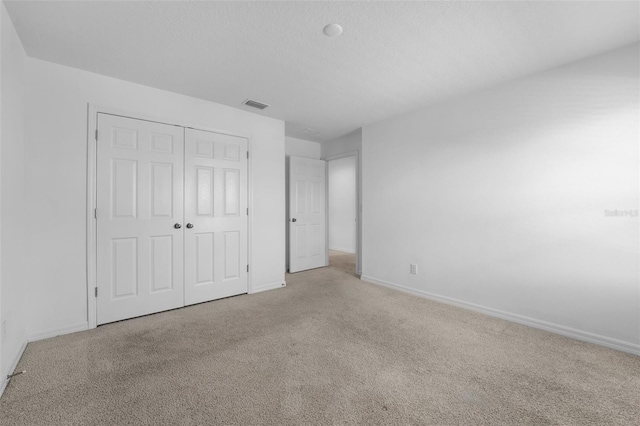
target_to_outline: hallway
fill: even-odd
[[[349,253],[333,250],[329,250],[329,267],[333,268],[359,278],[359,275],[357,275],[356,264],[356,253]]]

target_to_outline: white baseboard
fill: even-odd
[[[252,294],[270,290],[286,287],[286,281],[277,281],[275,282],[269,283],[262,285],[261,286],[252,288],[249,294]]]
[[[630,342],[620,340],[597,334],[568,327],[553,323],[476,304],[457,299],[415,289],[368,276],[364,275],[360,277],[364,281],[443,303],[471,310],[524,325],[562,335],[568,337],[587,342],[630,353],[636,355],[640,355],[640,345]]]
[[[9,381],[6,376],[11,374],[15,371],[20,360],[26,348],[28,341],[24,340],[17,350],[13,357],[10,365],[8,371],[2,372],[2,376],[0,382],[0,397],[1,397]]]
[[[337,247],[329,247],[329,250],[331,250],[343,252],[347,253],[354,254],[356,253],[354,249],[350,249]]]
[[[53,329],[48,330],[31,334],[28,335],[28,341],[32,342],[71,333],[88,330],[89,328],[88,322],[82,323],[66,327]]]

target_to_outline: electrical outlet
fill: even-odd
[[[417,264],[410,264],[410,273],[413,274],[417,274]]]

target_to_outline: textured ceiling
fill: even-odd
[[[639,41],[640,8],[637,2],[201,2],[4,2],[29,56],[241,108],[286,121],[286,133],[290,136],[319,141],[329,140],[362,126],[436,102]],[[322,34],[323,26],[335,21],[345,28],[342,36],[330,39]],[[273,105],[263,112],[240,105],[247,97]],[[310,128],[312,134],[300,130]]]

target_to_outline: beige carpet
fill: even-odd
[[[97,329],[29,344],[19,367],[29,371],[11,382],[0,402],[0,422],[4,425],[172,425],[392,424],[473,425],[638,425],[640,414],[640,357],[577,341],[364,283],[332,267],[287,276],[287,288],[232,298],[104,326]]]
[[[357,277],[356,272],[356,254],[349,253],[333,250],[329,250],[329,266],[336,269],[351,275]]]

